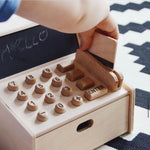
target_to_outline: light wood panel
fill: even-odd
[[[36,139],[36,150],[41,150],[44,146],[44,150],[61,150],[59,149],[68,150],[91,150],[118,136],[128,131],[128,114],[129,100],[129,96],[127,96],[115,102],[101,108],[90,113],[59,128]],[[78,125],[90,119],[94,120],[93,121],[93,125],[87,129],[83,131],[79,132],[76,131]]]
[[[103,35],[99,33],[95,33],[92,45],[89,50],[89,52],[90,52],[114,64],[115,62],[116,53],[117,49],[117,40],[113,39],[113,38]]]

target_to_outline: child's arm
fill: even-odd
[[[62,32],[73,33],[77,33],[86,31],[94,27],[107,17],[109,13],[109,7],[107,3],[107,0],[22,0],[21,4],[19,8],[16,13],[17,14],[23,17],[33,21],[37,23],[48,27]]]

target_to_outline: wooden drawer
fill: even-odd
[[[44,148],[44,150],[61,150],[59,149],[66,150],[91,150],[118,136],[128,131],[129,108],[129,96],[126,96],[116,101],[94,111],[73,121],[54,130],[35,139],[35,150],[40,150]],[[77,131],[77,127],[78,129],[80,131]]]

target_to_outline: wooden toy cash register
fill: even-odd
[[[7,51],[1,55],[1,63],[2,67],[7,57],[11,58],[12,63],[15,62],[17,71],[12,73],[12,75],[4,73],[10,76],[4,78],[3,74],[0,83],[0,149],[7,150],[87,150],[91,150],[98,147],[112,139],[125,133],[129,133],[132,131],[133,123],[134,97],[134,90],[127,85],[123,83],[123,76],[118,72],[112,69],[114,61],[116,46],[116,42],[112,39],[102,35],[96,35],[92,46],[88,51],[84,51],[77,50],[76,53],[68,54],[64,56],[37,66],[26,70],[25,71],[17,69],[20,64],[19,61],[22,57],[24,62],[28,64],[29,63],[24,60],[30,57],[30,61],[34,64],[36,55],[39,57],[38,51],[33,54],[32,59],[29,55],[29,52],[25,59],[22,54],[19,58],[19,54],[23,51],[28,51],[35,46],[35,50],[40,42],[44,42],[49,35],[47,29],[39,32],[38,36],[33,36],[32,40],[23,42],[22,38],[17,38],[17,42],[14,43],[23,50],[15,54],[7,55],[10,54],[9,48],[6,46]],[[7,68],[5,67],[4,72],[8,70],[13,70],[10,63]],[[105,66],[105,62],[100,60],[106,60],[107,64],[111,64],[111,69]],[[60,45],[59,40],[58,40],[56,44],[50,41],[47,42],[56,45]],[[55,47],[52,48],[48,51],[55,51]],[[52,31],[55,35],[59,35],[56,31]],[[111,56],[109,54],[113,49],[114,51]],[[51,57],[50,55],[43,58]],[[14,35],[6,35],[10,37]],[[9,46],[11,44],[5,44]]]

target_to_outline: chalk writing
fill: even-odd
[[[42,30],[35,34],[37,35],[29,35],[25,37],[17,37],[17,38],[10,41],[8,42],[10,43],[4,44],[4,45],[0,47],[0,63],[4,63],[5,61],[9,59],[10,60],[14,60],[19,52],[20,54],[25,51],[28,50],[29,50],[39,45],[48,39],[48,30],[46,29],[44,29]]]

